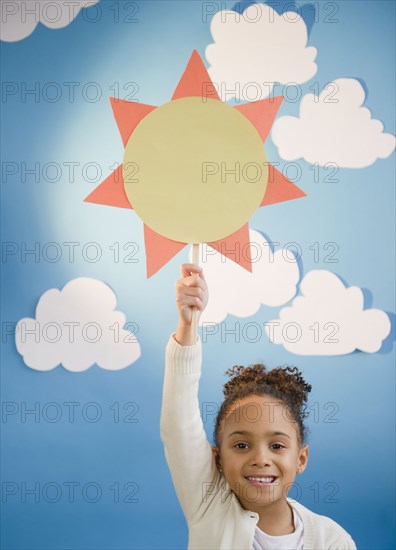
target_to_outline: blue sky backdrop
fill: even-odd
[[[63,29],[52,30],[40,25],[26,40],[1,44],[2,110],[2,368],[2,487],[1,546],[6,549],[170,549],[187,547],[187,529],[165,461],[159,430],[165,346],[177,320],[173,286],[179,275],[179,265],[188,259],[187,248],[150,279],[146,278],[143,224],[133,211],[83,203],[84,199],[123,158],[123,149],[108,97],[114,95],[154,105],[168,102],[194,48],[204,57],[205,47],[211,43],[210,17],[204,18],[207,5],[232,8],[233,2],[165,1],[119,2],[119,21],[112,1],[103,1]],[[301,276],[313,269],[331,269],[348,284],[364,288],[367,306],[381,309],[391,316],[393,331],[378,354],[355,353],[338,357],[312,357],[291,355],[281,346],[270,345],[264,335],[255,344],[214,335],[205,342],[200,398],[203,403],[205,428],[211,439],[214,419],[213,411],[222,400],[223,372],[232,365],[264,361],[270,368],[287,363],[299,366],[313,387],[310,399],[310,462],[291,494],[315,512],[330,516],[351,533],[359,549],[390,549],[394,547],[394,413],[395,393],[394,344],[395,188],[393,155],[364,169],[340,169],[335,183],[326,182],[323,170],[317,183],[310,165],[300,160],[302,176],[296,183],[308,194],[307,198],[258,209],[249,225],[282,245],[296,241],[302,249]],[[38,299],[49,288],[62,288],[69,280],[81,276],[98,278],[111,286],[128,321],[136,323],[143,356],[129,368],[111,373],[95,366],[77,375],[59,367],[46,373],[27,368],[16,349],[10,326],[23,317],[33,317]],[[321,90],[326,83],[340,77],[361,78],[368,92],[365,104],[390,134],[395,132],[394,91],[394,3],[389,1],[339,1],[327,3],[335,7],[334,22],[326,21],[325,3],[316,1],[317,19],[312,25],[308,44],[317,47],[318,74],[300,88],[306,94],[315,81]],[[263,307],[247,321],[260,324],[277,316],[280,308]],[[327,264],[323,246],[330,242],[338,244],[337,263]],[[268,160],[284,164],[270,138],[265,142]],[[285,101],[277,115],[298,114],[299,104]],[[125,244],[137,244],[136,262],[126,262]],[[49,243],[58,243],[59,261],[51,261]],[[228,329],[245,320],[231,316],[227,320]],[[38,164],[39,175],[24,173]],[[309,248],[319,243],[319,259]],[[75,242],[74,257],[69,257],[70,242]],[[119,245],[120,259],[115,261],[114,251]],[[35,246],[39,254],[24,254]],[[24,92],[35,87],[37,96]],[[129,14],[137,22],[125,22]],[[25,413],[35,407],[37,415]]]

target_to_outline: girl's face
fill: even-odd
[[[270,396],[251,395],[235,402],[225,418],[220,437],[220,456],[216,451],[218,463],[221,467],[228,483],[245,509],[260,512],[265,508],[284,501],[297,473],[301,473],[305,468],[308,458],[308,446],[300,447],[297,431],[298,427],[284,403]]]

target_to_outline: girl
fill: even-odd
[[[182,278],[176,283],[176,300],[179,316],[177,330],[172,335],[167,346],[160,429],[166,458],[176,492],[189,527],[189,549],[227,550],[286,549],[300,550],[357,549],[350,535],[331,519],[312,512],[299,503],[288,498],[287,493],[294,481],[296,475],[303,472],[307,464],[308,456],[303,419],[304,405],[311,387],[305,382],[297,368],[283,367],[268,372],[262,364],[245,368],[237,366],[226,372],[233,378],[225,385],[224,392],[226,398],[219,411],[214,432],[215,445],[211,446],[206,437],[198,404],[198,386],[201,373],[201,343],[198,336],[192,345],[192,310],[196,307],[202,313],[208,301],[208,291],[202,268],[193,264],[182,264],[181,269]]]

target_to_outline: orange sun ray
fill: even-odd
[[[187,97],[202,97],[204,101],[208,99],[221,101],[216,89],[198,52],[194,50],[185,70],[178,83],[171,99],[172,101]],[[188,244],[172,240],[157,233],[144,224],[144,237],[145,241],[147,277],[151,277]],[[111,107],[125,148],[138,123],[158,107],[150,105],[110,98]],[[234,107],[249,120],[256,129],[264,144],[283,99],[282,95]],[[83,200],[87,202],[123,208],[133,209],[125,193],[122,164],[93,191]],[[241,228],[225,238],[207,244],[252,273],[250,248],[249,226],[247,222]],[[268,182],[260,207],[307,196],[306,194],[269,163]]]
[[[213,99],[220,101],[220,97],[218,95],[214,85],[207,71],[201,58],[196,50],[194,50],[186,68],[178,84],[172,97],[172,100],[174,100],[186,97],[199,97]]]
[[[141,120],[149,113],[157,108],[156,106],[121,100],[111,97],[110,100],[114,116],[117,123],[124,147],[125,147],[132,133]]]
[[[272,165],[269,163],[268,181],[266,191],[262,201],[260,207],[304,197],[307,195],[302,190],[293,183]]]
[[[187,246],[188,243],[183,243],[171,240],[157,233],[144,224],[144,234],[146,253],[146,265],[147,275],[148,279],[158,271],[180,251]]]
[[[266,140],[276,115],[284,98],[281,96],[278,96],[258,101],[257,102],[247,103],[240,106],[236,106],[235,109],[242,113],[256,128],[264,143]]]
[[[133,209],[132,205],[129,202],[125,192],[122,168],[122,163],[118,168],[111,173],[92,193],[83,200],[86,202],[123,208]]]
[[[207,244],[226,257],[231,259],[252,273],[250,246],[249,224],[247,223],[235,232],[224,238]]]

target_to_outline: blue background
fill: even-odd
[[[83,170],[87,163],[98,163],[105,177],[123,156],[123,148],[108,100],[118,82],[122,99],[134,88],[122,89],[129,81],[139,85],[133,99],[157,106],[169,100],[194,48],[204,57],[205,46],[211,43],[209,20],[203,21],[201,1],[138,2],[137,23],[123,22],[131,7],[120,1],[120,22],[115,22],[114,2],[102,2],[90,13],[81,14],[66,28],[53,31],[41,25],[24,41],[1,44],[2,81],[16,83],[18,94],[2,98],[2,160],[18,165],[18,174],[2,178],[2,242],[15,244],[16,254],[2,258],[2,324],[3,332],[1,379],[3,408],[14,407],[15,414],[2,414],[2,487],[1,546],[5,549],[169,549],[187,547],[187,528],[168,473],[159,434],[164,348],[177,320],[173,286],[179,275],[179,265],[187,260],[187,248],[147,281],[142,223],[132,211],[86,204],[82,200],[103,179]],[[256,343],[212,336],[205,345],[200,397],[206,412],[217,408],[222,399],[223,372],[232,365],[264,361],[270,368],[285,363],[298,364],[313,387],[310,402],[310,464],[291,494],[310,509],[333,518],[349,531],[360,549],[394,548],[394,400],[394,335],[390,336],[378,354],[355,353],[339,357],[308,357],[291,355],[281,346],[270,346],[264,336]],[[313,170],[301,160],[302,176],[297,183],[309,197],[257,210],[249,225],[282,245],[294,241],[302,248],[301,277],[311,269],[331,269],[348,284],[365,289],[366,305],[389,312],[394,329],[394,155],[365,169],[339,169],[337,183],[324,182],[325,171],[315,183]],[[6,327],[24,317],[33,317],[38,298],[49,288],[62,288],[70,279],[81,276],[95,277],[108,283],[117,293],[119,309],[138,326],[142,357],[128,369],[110,373],[95,366],[76,375],[60,367],[44,374],[27,368],[16,351],[14,337],[3,334]],[[362,78],[368,92],[365,105],[394,134],[394,2],[331,2],[338,10],[330,24],[324,3],[316,3],[317,21],[312,23],[309,44],[317,47],[318,73],[301,88],[304,94],[317,81],[320,89],[331,80],[342,77]],[[51,170],[36,180],[31,174],[21,179],[21,165],[56,163],[63,169],[58,182]],[[280,308],[263,307],[247,321],[260,323],[276,317]],[[57,103],[46,100],[42,92],[50,81],[58,84],[63,94]],[[89,263],[81,251],[90,241],[100,245],[101,258]],[[338,244],[337,263],[326,264],[323,246],[330,241]],[[63,257],[50,263],[43,252],[49,242],[58,243]],[[137,263],[127,263],[123,246],[130,241],[138,244]],[[298,103],[284,102],[278,115],[298,114]],[[265,146],[270,161],[283,163],[269,138]],[[38,83],[39,98],[23,94],[24,82],[29,89]],[[94,102],[95,88],[81,92],[90,81],[102,92],[101,100]],[[208,413],[204,426],[211,439],[214,415]],[[77,242],[74,259],[70,262],[66,242]],[[38,243],[39,257],[23,254],[23,247],[32,248]],[[74,423],[69,420],[67,402],[76,402]],[[74,100],[70,100],[66,82],[77,82]],[[69,176],[66,163],[78,163],[73,181]],[[310,246],[319,242],[321,253],[316,262]],[[23,499],[24,487],[35,487],[40,491]],[[110,247],[119,242],[121,254],[119,263]],[[67,483],[77,483],[74,498],[70,498]],[[228,317],[227,329],[244,320]],[[95,422],[95,410],[89,403],[94,402],[102,417]],[[61,413],[59,421],[51,422],[57,406]],[[36,407],[37,417],[22,411]],[[217,3],[218,10],[232,2]]]

